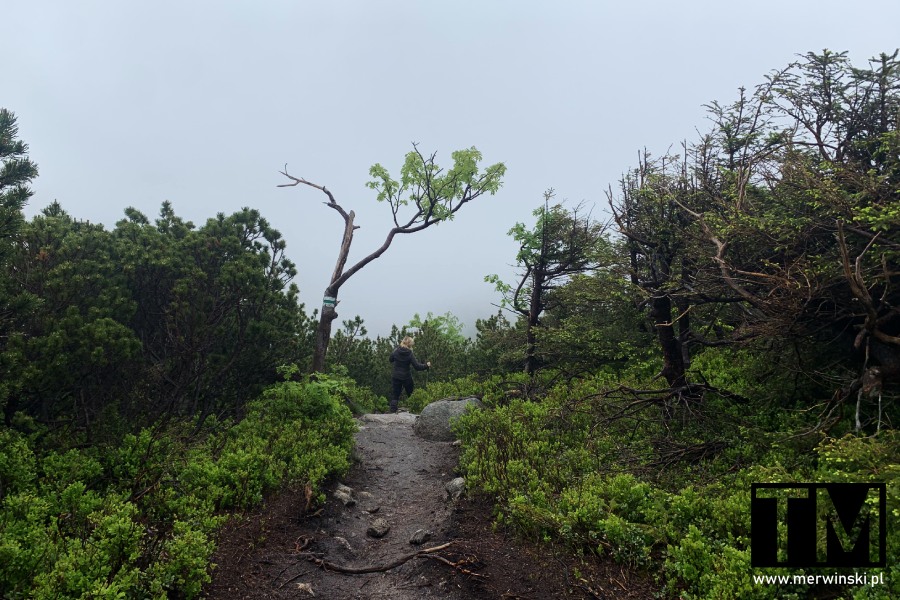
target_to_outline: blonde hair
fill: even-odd
[[[409,336],[405,336],[400,343],[401,346],[410,349],[412,348],[414,344],[414,340],[413,338]]]

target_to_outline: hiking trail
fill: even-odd
[[[595,570],[565,551],[514,540],[492,527],[492,510],[484,500],[452,499],[446,485],[457,477],[458,447],[451,442],[428,441],[414,434],[415,415],[404,413],[374,414],[359,416],[353,465],[346,477],[327,486],[327,504],[311,514],[302,514],[307,501],[302,491],[286,491],[272,497],[258,510],[233,520],[223,529],[213,562],[217,565],[204,595],[212,599],[313,598],[341,600],[384,599],[389,600],[499,598],[646,598],[653,592],[645,585],[630,585],[630,573],[616,565],[605,565],[599,585],[590,574]],[[572,576],[574,564],[587,580]]]

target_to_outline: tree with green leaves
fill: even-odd
[[[653,337],[646,324],[645,316],[639,308],[634,289],[623,275],[620,264],[612,268],[599,270],[594,273],[578,275],[552,292],[550,303],[536,337],[538,356],[541,363],[570,377],[594,373],[601,368],[621,369],[647,358],[648,351],[653,345]]]
[[[299,290],[291,281],[297,269],[285,255],[286,244],[278,232],[257,210],[246,208],[227,216],[221,213],[198,228],[176,216],[170,204],[164,203],[155,224],[133,209],[128,211],[128,218],[119,222],[113,234],[118,242],[121,268],[137,307],[129,323],[141,340],[151,384],[159,393],[155,412],[197,415],[202,419],[212,413],[237,411],[266,384],[277,380],[275,368],[308,357],[309,323],[298,301]]]
[[[8,271],[8,264],[15,250],[17,240],[20,235],[24,221],[22,210],[32,194],[29,184],[38,174],[37,166],[28,156],[28,145],[17,138],[18,128],[15,114],[4,108],[0,108],[0,407],[9,408],[8,399],[13,392],[15,378],[11,376],[14,365],[5,351],[10,338],[21,324],[21,319],[33,304],[34,298],[22,291]],[[11,410],[5,410],[7,417],[11,414]]]
[[[519,280],[515,286],[504,283],[495,275],[486,276],[486,281],[493,283],[504,296],[505,303],[526,320],[525,372],[530,374],[536,371],[538,364],[535,341],[536,329],[540,324],[541,316],[550,305],[552,291],[569,280],[575,275],[592,271],[609,260],[609,242],[605,235],[605,227],[585,213],[582,204],[567,210],[562,204],[549,205],[555,194],[552,189],[544,192],[544,204],[533,213],[537,220],[533,228],[528,228],[524,223],[518,223],[507,233],[519,243],[519,251],[516,258],[520,271]]]
[[[4,108],[0,108],[0,254],[0,260],[8,254],[11,239],[19,233],[23,220],[22,211],[32,193],[28,185],[38,174],[37,166],[28,156],[28,145],[17,139],[18,129],[15,114]]]
[[[55,202],[23,227],[3,274],[19,293],[33,299],[34,309],[18,315],[17,327],[0,348],[0,364],[4,364],[7,423],[20,411],[54,427],[70,427],[91,437],[102,427],[114,436],[131,427],[171,418],[197,417],[199,423],[212,414],[241,416],[247,402],[278,378],[276,367],[309,359],[313,327],[298,301],[298,289],[290,282],[296,271],[285,255],[285,242],[257,211],[246,208],[230,216],[218,215],[199,228],[179,218],[167,202],[155,223],[132,208],[111,232],[101,225],[75,220]]]
[[[871,59],[868,69],[853,68],[843,52],[808,53],[750,92],[742,89],[735,103],[708,105],[713,130],[694,145],[685,144],[683,156],[643,159],[640,167],[624,178],[620,193],[610,197],[616,221],[629,249],[632,281],[642,294],[662,350],[664,375],[671,390],[690,390],[688,375],[691,347],[742,344],[777,355],[782,367],[805,376],[805,399],[833,393],[821,425],[838,423],[849,398],[859,409],[864,395],[880,398],[882,391],[900,382],[900,315],[897,311],[900,216],[900,153],[900,65],[896,53]],[[881,422],[881,405],[873,411],[876,430]]]
[[[370,168],[371,181],[366,186],[377,192],[377,200],[390,206],[394,224],[379,247],[350,266],[346,267],[355,230],[359,228],[355,223],[355,212],[344,209],[325,186],[289,174],[286,167],[281,173],[292,181],[278,187],[291,187],[303,184],[319,190],[328,197],[326,205],[339,213],[344,222],[344,230],[334,271],[324,293],[323,304],[316,333],[314,353],[311,370],[315,372],[323,372],[333,322],[337,317],[336,307],[340,288],[357,272],[384,253],[398,234],[413,234],[450,219],[466,204],[485,194],[494,195],[500,187],[507,167],[501,162],[479,170],[482,155],[475,147],[452,152],[453,166],[446,172],[436,162],[436,153],[426,156],[413,143],[413,150],[408,153],[401,169],[399,181],[392,179],[387,169],[378,163]]]
[[[433,364],[429,370],[422,372],[422,376],[428,381],[450,380],[468,375],[468,354],[470,343],[463,333],[462,324],[456,316],[449,312],[442,315],[435,315],[429,312],[423,319],[417,312],[401,332],[401,337],[408,334],[414,337],[416,355],[423,362],[429,361]]]
[[[521,319],[510,322],[501,307],[496,313],[485,319],[477,319],[475,324],[476,336],[470,348],[469,357],[470,373],[482,376],[496,375],[521,370],[522,358],[525,346],[524,324]]]
[[[627,255],[627,275],[635,294],[638,306],[646,311],[657,338],[663,361],[660,373],[672,390],[685,388],[690,361],[689,345],[692,328],[691,309],[697,275],[697,264],[689,250],[692,241],[691,220],[682,205],[693,193],[692,181],[683,174],[683,164],[677,157],[667,156],[652,160],[645,152],[638,167],[621,179],[618,194],[609,191],[609,202],[618,231],[622,235]]]
[[[18,367],[10,380],[17,388],[6,404],[7,422],[19,410],[44,422],[71,426],[91,436],[101,416],[115,417],[118,409],[126,403],[135,380],[140,379],[140,342],[127,324],[136,307],[126,287],[126,276],[116,256],[116,250],[109,233],[100,225],[75,220],[55,202],[23,227],[7,271],[21,292],[35,299],[34,309],[21,316],[17,334],[9,337],[2,359]]]

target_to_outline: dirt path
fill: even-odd
[[[454,507],[444,485],[454,478],[458,452],[450,443],[425,441],[413,433],[414,414],[402,413],[390,415],[363,415],[356,438],[355,465],[342,483],[353,489],[354,504],[347,506],[332,493],[337,485],[330,488],[328,501],[320,516],[301,519],[295,512],[304,502],[294,494],[275,499],[258,515],[226,531],[214,562],[219,565],[208,591],[209,598],[296,598],[309,597],[342,599],[383,598],[395,600],[430,598],[469,599],[454,582],[459,576],[452,567],[429,558],[414,558],[397,567],[383,572],[354,575],[325,570],[308,561],[311,555],[345,567],[385,566],[418,551],[450,542],[449,534]],[[366,532],[379,519],[391,527],[385,536],[377,538]],[[409,541],[418,530],[426,531],[427,541],[416,546]],[[456,558],[451,551],[439,554]]]
[[[313,598],[344,600],[377,598],[386,600],[500,598],[649,598],[653,591],[645,579],[616,565],[594,559],[574,558],[569,551],[514,540],[493,529],[490,505],[470,499],[451,501],[444,486],[455,477],[459,451],[451,443],[426,441],[413,434],[414,415],[403,413],[392,415],[365,415],[359,419],[354,465],[342,483],[353,489],[354,504],[346,505],[336,497],[337,482],[329,487],[327,504],[315,515],[300,515],[305,502],[301,493],[283,493],[269,500],[263,508],[224,528],[213,563],[217,564],[212,583],[205,588],[208,599]],[[441,558],[414,557],[391,569],[365,574],[348,574],[322,568],[309,559],[314,558],[345,568],[384,567],[423,550],[451,544],[433,554]],[[391,528],[382,538],[373,537],[367,530],[380,518]],[[429,539],[418,546],[409,541],[418,530],[428,531]],[[457,569],[439,559],[459,564]]]

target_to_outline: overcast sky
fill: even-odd
[[[311,188],[278,188],[281,167],[329,188],[344,208],[356,210],[359,225],[350,261],[369,253],[382,242],[391,224],[389,211],[365,186],[369,167],[378,161],[396,175],[413,141],[448,167],[451,151],[476,145],[487,163],[504,162],[509,168],[501,191],[464,207],[454,221],[395,241],[387,253],[353,277],[340,291],[340,319],[362,316],[372,334],[381,334],[419,314],[453,312],[473,331],[474,321],[495,312],[496,293],[482,278],[494,272],[512,281],[516,245],[505,235],[516,221],[531,223],[545,188],[555,188],[558,199],[595,204],[598,216],[605,211],[605,189],[635,163],[640,148],[658,155],[708,129],[702,104],[735,100],[739,86],[753,87],[807,51],[846,50],[855,65],[900,46],[900,2],[889,0],[670,1],[374,0],[331,1],[33,1],[5,2],[2,8],[0,105],[17,113],[20,132],[40,170],[27,215],[32,216],[55,199],[74,217],[113,226],[129,205],[155,218],[163,201],[171,200],[177,214],[198,224],[222,211],[228,215],[246,205],[258,209],[283,234],[306,308],[318,307],[334,265],[343,226],[339,215],[322,204],[323,194]]]

